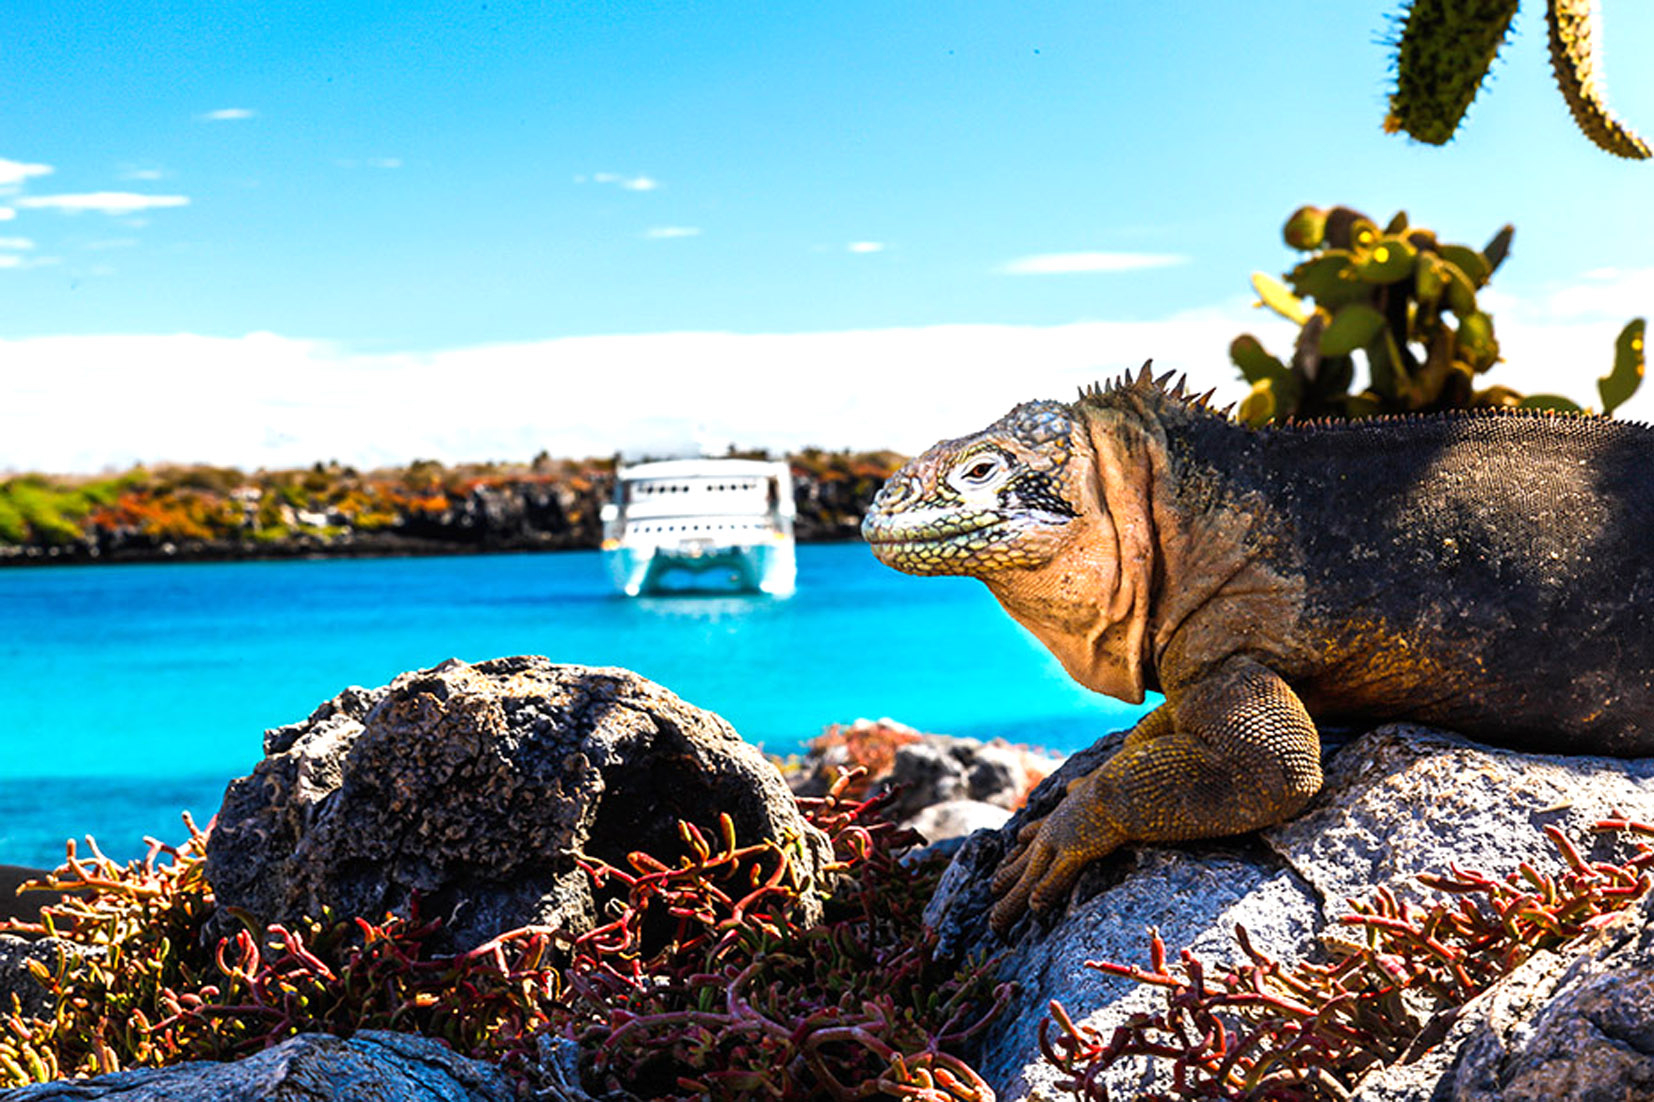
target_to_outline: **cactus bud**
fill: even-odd
[[[1358,228],[1366,227],[1372,237],[1376,237],[1377,227],[1367,216],[1350,208],[1338,206],[1327,212],[1324,235],[1324,243],[1330,249],[1351,249],[1357,246]],[[1359,242],[1364,247],[1367,242]]]
[[[1359,257],[1353,265],[1356,275],[1365,283],[1384,284],[1395,283],[1413,274],[1418,251],[1403,237],[1387,235],[1378,239],[1364,256]]]
[[[1481,251],[1489,266],[1489,275],[1499,267],[1507,256],[1514,233],[1514,227],[1507,223],[1495,235]]]
[[[1287,245],[1301,251],[1308,251],[1319,247],[1323,242],[1327,217],[1327,212],[1319,208],[1307,205],[1297,209],[1288,219],[1283,229],[1283,236]]]
[[[1487,314],[1473,311],[1461,316],[1456,345],[1462,359],[1478,372],[1487,371],[1498,359],[1498,345],[1493,333],[1492,321]]]
[[[1475,289],[1469,277],[1455,264],[1446,260],[1439,260],[1440,269],[1447,279],[1446,295],[1449,308],[1457,315],[1462,318],[1476,311]]]
[[[1417,260],[1415,268],[1415,294],[1422,305],[1427,304],[1434,305],[1447,287],[1447,279],[1445,268],[1437,258],[1427,255],[1420,255]]]
[[[1647,159],[1652,155],[1648,144],[1616,117],[1604,101],[1600,80],[1601,60],[1595,41],[1596,4],[1591,0],[1553,0],[1547,6],[1548,38],[1554,76],[1580,131],[1598,147],[1614,155],[1630,159]]]
[[[1412,0],[1395,50],[1396,85],[1383,126],[1386,132],[1404,131],[1418,141],[1436,145],[1445,144],[1453,135],[1481,85],[1517,11],[1518,0]]]

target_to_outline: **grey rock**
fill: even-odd
[[[53,1009],[52,1001],[46,988],[39,983],[28,968],[28,960],[37,961],[51,972],[57,973],[70,955],[79,958],[89,954],[90,950],[76,943],[56,938],[25,938],[0,933],[0,1017],[11,1013],[13,995],[17,998],[23,1017],[47,1017]]]
[[[83,1080],[57,1081],[0,1093],[7,1102],[56,1102],[60,1100],[117,1098],[124,1102],[515,1102],[514,1086],[497,1068],[455,1054],[439,1042],[412,1035],[365,1030],[348,1039],[322,1034],[299,1035],[263,1052],[232,1063],[193,1062],[162,1069],[137,1069]]]
[[[531,923],[589,930],[595,910],[588,877],[575,863],[579,853],[625,868],[627,854],[641,849],[668,861],[683,850],[676,824],[685,819],[715,831],[719,812],[729,813],[742,840],[799,836],[808,878],[816,878],[831,849],[823,835],[805,823],[776,768],[721,720],[628,670],[559,665],[532,655],[470,665],[456,660],[401,676],[382,690],[348,689],[303,722],[267,733],[265,758],[250,776],[232,782],[210,839],[205,872],[221,906],[242,908],[266,922],[290,922],[300,916],[406,914],[417,894],[421,916],[444,919],[438,951],[466,950],[503,931]],[[815,921],[821,905],[812,895],[801,904],[801,921]]]
[[[929,844],[968,835],[977,830],[996,830],[1010,818],[1011,812],[999,805],[973,799],[955,799],[925,807],[904,824],[917,831]]]
[[[1351,1102],[1538,1102],[1555,1098],[1599,1102],[1654,1098],[1654,896],[1650,896],[1577,944],[1537,955],[1464,1007],[1443,1042],[1415,1063],[1380,1069],[1363,1078]]]
[[[900,820],[907,821],[928,807],[970,797],[969,775],[964,761],[945,737],[928,735],[920,741],[897,747],[889,776],[879,779],[879,788],[901,788],[891,811]]]
[[[1027,792],[1031,772],[1046,776],[1056,770],[1065,759],[1012,745],[998,739],[975,746],[967,762],[970,795],[972,799],[992,803],[1014,811]]]
[[[1654,813],[1654,760],[1529,755],[1494,748],[1418,726],[1392,725],[1366,736],[1329,760],[1324,792],[1305,813],[1262,834],[1272,849],[1321,894],[1328,918],[1345,911],[1345,900],[1370,894],[1373,885],[1389,885],[1406,899],[1439,899],[1413,880],[1421,871],[1444,871],[1449,862],[1502,875],[1524,861],[1560,868],[1544,827],[1556,825],[1591,860],[1624,859],[1630,848],[1610,835],[1592,836],[1591,825],[1616,811]]]
[[[860,720],[841,730],[845,737],[870,736],[894,742],[890,767],[870,777],[870,793],[897,789],[889,814],[906,826],[931,806],[966,800],[993,804],[1011,810],[1020,805],[1033,780],[1051,774],[1065,759],[996,739],[990,741],[921,732],[890,719]],[[851,757],[844,743],[826,739],[825,744],[814,746],[798,765],[792,785],[800,796],[824,795],[834,777],[848,765]]]
[[[1095,864],[1083,874],[1063,914],[1023,920],[1003,942],[986,925],[991,874],[1026,815],[1041,815],[1059,801],[1067,781],[1093,768],[1113,752],[1121,735],[1079,754],[1030,796],[1028,809],[998,833],[978,832],[963,844],[926,913],[947,954],[1005,953],[999,972],[1022,986],[1016,1006],[983,1039],[974,1055],[976,1066],[1005,1102],[1047,1095],[1058,1074],[1039,1056],[1036,1028],[1049,1000],[1056,997],[1078,1021],[1108,1035],[1134,1011],[1164,1005],[1159,992],[1084,966],[1087,959],[1147,964],[1147,927],[1158,927],[1172,959],[1186,946],[1214,968],[1239,961],[1233,926],[1244,923],[1256,948],[1287,962],[1318,957],[1343,935],[1331,922],[1349,897],[1365,897],[1379,884],[1423,901],[1431,894],[1410,878],[1454,863],[1503,875],[1524,859],[1553,872],[1563,867],[1540,828],[1552,822],[1596,859],[1623,858],[1627,845],[1605,836],[1589,843],[1589,824],[1612,811],[1654,820],[1654,761],[1532,756],[1494,749],[1421,727],[1391,726],[1362,736],[1329,759],[1324,790],[1307,812],[1279,827],[1244,838],[1171,847],[1135,847]],[[1474,1067],[1496,1067],[1498,1088],[1476,1093],[1372,1095],[1369,1100],[1522,1097],[1511,1052],[1578,1054],[1587,1025],[1631,1048],[1654,1009],[1639,1002],[1611,1022],[1589,1001],[1586,984],[1578,997],[1586,1008],[1563,1016],[1549,1034],[1537,1030],[1546,1013],[1563,1014],[1554,995],[1532,1003],[1538,1015],[1491,1028],[1498,1054],[1473,1064],[1469,1028],[1463,1021],[1438,1050],[1465,1043],[1464,1076]],[[1574,1071],[1533,1072],[1549,1089],[1594,1074],[1640,1075],[1631,1064],[1614,1064],[1607,1046],[1592,1063],[1569,1054]],[[1167,1085],[1142,1064],[1119,1064],[1102,1077],[1116,1098]],[[1557,958],[1564,970],[1577,959],[1577,952]]]

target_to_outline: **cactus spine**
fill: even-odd
[[[1517,0],[1415,0],[1408,9],[1402,31],[1396,43],[1396,85],[1384,125],[1386,132],[1404,131],[1418,141],[1440,146],[1450,140],[1481,86],[1498,51],[1504,43],[1518,7]]]

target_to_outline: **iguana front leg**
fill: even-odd
[[[1240,833],[1284,820],[1302,808],[1321,786],[1318,734],[1301,701],[1277,674],[1249,657],[1231,658],[1201,678],[1169,693],[1167,703],[1140,720],[1114,758],[1072,782],[1054,812],[1023,827],[1016,845],[996,874],[991,888],[1000,897],[990,916],[994,930],[1005,934],[1029,906],[1040,912],[1062,902],[1084,866],[1128,841],[1175,841]]]

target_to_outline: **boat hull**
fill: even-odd
[[[766,544],[713,546],[696,548],[620,546],[603,552],[616,589],[629,596],[701,591],[762,593],[774,596],[791,596],[796,586],[796,560],[791,540],[776,540]]]

